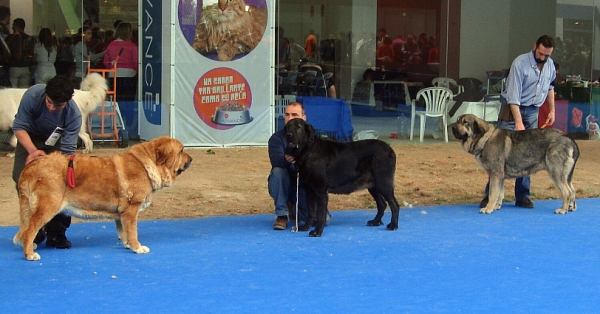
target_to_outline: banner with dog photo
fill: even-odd
[[[274,20],[274,0],[177,0],[176,5],[177,18],[174,39],[173,115],[172,135],[188,146],[210,146],[265,145],[273,132],[273,115],[271,107],[274,81],[272,67],[274,56],[274,47],[272,27]]]

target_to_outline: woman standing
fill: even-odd
[[[115,34],[115,40],[108,45],[103,61],[106,68],[112,68],[118,55],[119,57],[117,64],[117,77],[134,77],[137,75],[138,63],[138,49],[135,43],[131,42],[132,30],[131,24],[126,22],[122,22],[117,27]]]
[[[54,64],[56,60],[57,52],[57,45],[54,36],[49,28],[42,28],[39,33],[38,41],[34,47],[34,54],[36,62],[35,79],[35,84],[44,84],[56,75],[56,69]]]
[[[138,86],[138,77],[137,72],[139,64],[138,48],[136,44],[131,41],[132,35],[132,25],[127,22],[121,22],[117,27],[115,33],[115,39],[107,47],[103,60],[105,68],[113,68],[116,61],[116,99],[119,103],[119,107],[125,123],[126,127],[133,138],[137,137],[138,132],[137,123],[138,117],[136,97]]]
[[[75,48],[74,48],[76,68],[75,79],[75,86],[79,86],[81,82],[83,77],[85,77],[87,73],[87,68],[88,58],[89,56],[89,62],[93,64],[100,60],[104,57],[105,51],[99,53],[95,53],[91,51],[88,51],[87,45],[90,41],[92,37],[92,30],[90,26],[84,26],[79,29],[78,33],[75,37]]]

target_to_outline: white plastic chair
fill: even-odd
[[[415,116],[419,114],[420,120],[420,142],[423,142],[424,137],[426,117],[441,117],[443,122],[445,142],[448,142],[447,118],[447,105],[449,100],[451,100],[453,95],[450,89],[443,87],[428,87],[420,90],[417,94],[416,99],[412,101],[411,116],[411,123],[410,140],[413,140],[413,135]],[[416,102],[423,96],[425,103],[425,111],[416,111]]]
[[[464,87],[460,85],[458,85],[456,81],[454,79],[445,77],[437,77],[432,80],[432,85],[435,87],[444,87],[448,88],[453,91],[454,90],[456,90],[456,93],[452,92],[454,97],[456,96],[464,91]]]

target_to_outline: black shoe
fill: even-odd
[[[534,204],[532,202],[529,198],[525,198],[521,200],[517,200],[515,203],[515,207],[516,206],[524,208],[534,208]]]
[[[68,240],[64,234],[52,235],[48,234],[48,238],[46,241],[46,245],[49,246],[57,248],[62,249],[70,248],[72,245],[70,241]]]
[[[44,229],[40,229],[35,237],[33,242],[36,244],[38,244],[42,242],[46,239],[46,235]]]
[[[489,200],[489,196],[485,196],[480,203],[479,208],[485,208],[488,204]]]

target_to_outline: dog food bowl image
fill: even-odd
[[[239,125],[248,123],[252,121],[249,111],[245,106],[234,102],[230,102],[220,106],[215,109],[215,113],[212,117],[212,122],[222,125]]]

